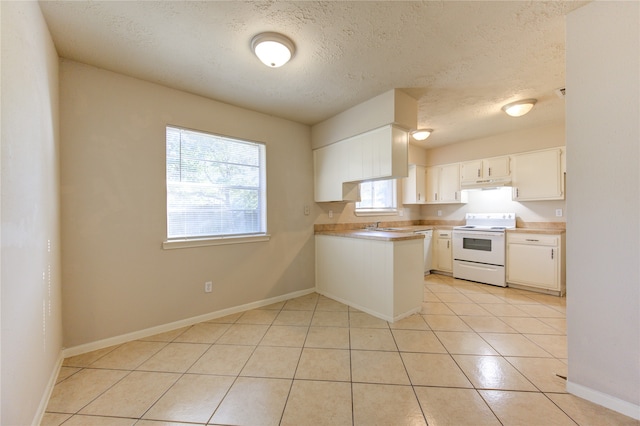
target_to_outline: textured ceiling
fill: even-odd
[[[587,2],[583,1],[508,1],[342,2],[148,1],[41,1],[40,5],[60,56],[261,112],[307,124],[315,124],[359,103],[393,88],[401,88],[419,101],[419,126],[436,129],[423,146],[434,146],[521,129],[564,122],[564,101],[553,92],[565,84],[565,14]],[[275,31],[289,36],[298,48],[291,62],[279,69],[266,68],[251,52],[249,46],[252,36],[263,31]],[[537,98],[539,102],[530,114],[519,118],[508,118],[500,109],[501,105],[522,98]]]

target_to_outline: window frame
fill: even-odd
[[[165,219],[165,239],[161,246],[165,249],[171,249],[232,244],[267,241],[271,238],[268,233],[267,180],[267,143],[214,133],[209,131],[198,130],[170,124],[166,124],[165,129]],[[218,138],[232,142],[251,144],[259,146],[259,160],[258,169],[259,177],[258,196],[258,206],[260,218],[260,231],[243,233],[229,234],[195,235],[169,237],[169,160],[167,148],[168,140],[167,135],[170,129],[194,133],[208,137]],[[183,167],[181,158],[180,167]]]
[[[393,215],[399,215],[400,209],[400,199],[399,201],[400,196],[398,186],[398,179],[383,179],[379,180],[361,182],[360,185],[363,183],[373,183],[385,181],[393,181],[392,188],[393,193],[391,197],[394,201],[395,206],[386,208],[377,208],[357,207],[361,203],[356,201],[354,208],[354,214],[357,216],[370,216]]]

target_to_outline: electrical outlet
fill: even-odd
[[[442,216],[442,210],[437,210],[437,216],[440,217]]]
[[[308,205],[304,205],[304,215],[309,215],[310,213],[310,206]]]
[[[211,293],[212,291],[212,282],[210,281],[206,281],[205,284],[204,289],[205,293]]]
[[[333,218],[333,212],[334,211],[330,210],[328,211],[328,215],[330,219]]]
[[[402,217],[404,212],[403,209],[402,209],[398,210],[399,217],[400,216]]]
[[[563,210],[561,209],[556,209],[555,212],[556,217],[562,217],[563,215]]]

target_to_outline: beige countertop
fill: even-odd
[[[410,230],[405,231],[385,231],[361,229],[355,230],[344,230],[322,231],[317,231],[315,235],[325,235],[342,237],[374,240],[383,241],[399,241],[417,239],[424,239],[424,235],[420,234],[417,234]]]
[[[406,222],[384,222],[380,223],[380,228],[394,228],[391,230],[374,230],[364,229],[364,227],[371,224],[356,223],[315,225],[315,235],[328,235],[351,238],[357,238],[384,241],[397,241],[413,239],[420,239],[425,238],[420,234],[415,234],[416,231],[425,230],[451,230],[462,223],[447,221],[423,225],[415,225],[408,221]],[[556,223],[534,222],[526,223],[522,222],[517,224],[518,227],[506,231],[509,233],[543,234],[550,235],[560,235],[565,233],[564,223],[560,222]]]

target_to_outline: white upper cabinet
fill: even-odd
[[[503,156],[472,161],[461,163],[461,184],[462,188],[473,186],[486,182],[502,182],[502,184],[510,179],[511,172],[510,165],[510,156]]]
[[[403,204],[426,204],[426,166],[411,164],[408,170],[408,177],[403,179]]]
[[[426,203],[437,203],[439,198],[440,167],[436,166],[432,167],[427,167],[425,170],[425,179]]]
[[[461,192],[460,181],[460,163],[446,165],[429,167],[426,168],[426,203],[431,204],[439,203],[444,204],[466,203],[466,194]]]
[[[459,164],[450,164],[452,165],[440,166],[440,198],[439,202],[446,203],[461,203],[460,168]]]
[[[347,175],[347,154],[346,145],[334,144],[313,151],[314,159],[314,173],[315,201],[321,202],[326,201],[359,201],[359,186],[355,183],[345,183]]]
[[[559,148],[550,149],[518,154],[512,156],[513,168],[513,175],[512,179],[513,191],[513,201],[557,200],[564,199],[564,181],[563,150]]]
[[[477,160],[461,163],[461,183],[474,182],[479,179],[483,176],[483,160]]]
[[[391,124],[377,129],[357,135],[341,141],[315,150],[314,155],[315,201],[319,202],[328,201],[357,201],[357,192],[354,188],[358,182],[370,180],[399,178],[407,176],[408,164],[408,132]]]

